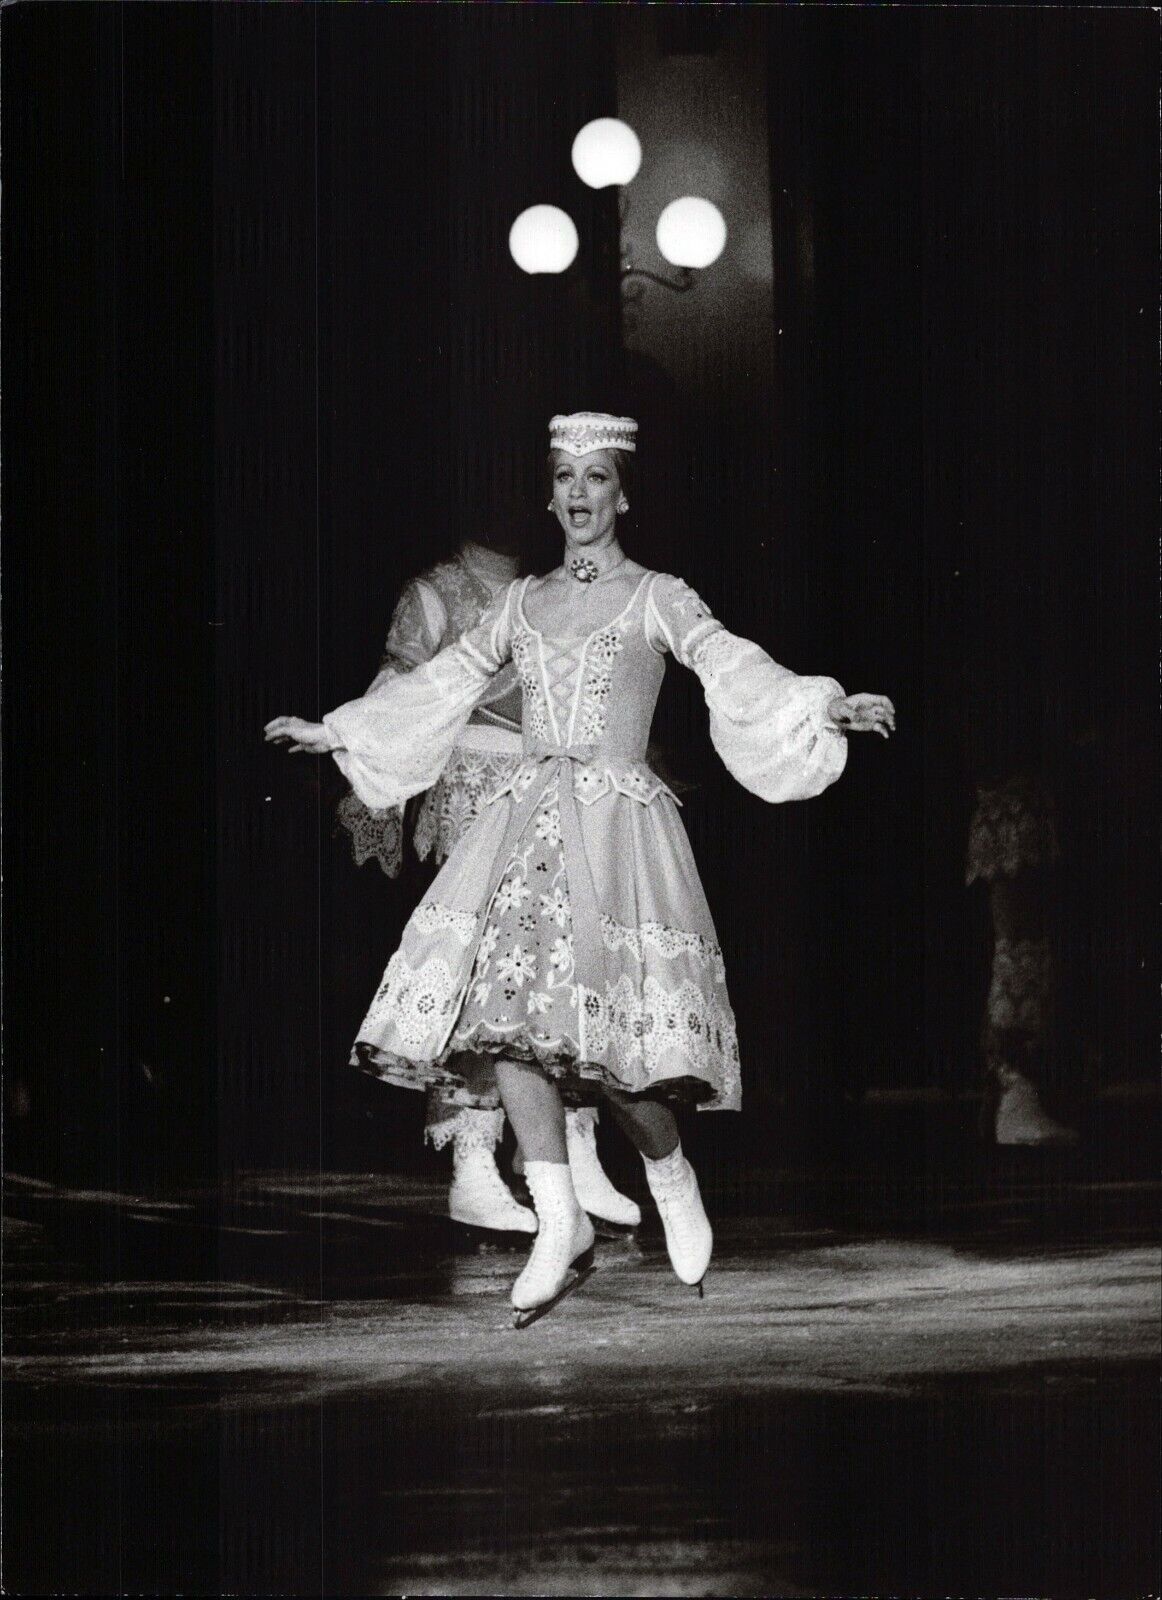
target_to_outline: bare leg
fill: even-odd
[[[650,1160],[658,1160],[670,1155],[679,1145],[679,1137],[677,1122],[672,1111],[663,1103],[638,1096],[629,1096],[607,1087],[606,1093],[615,1119],[639,1152]]]
[[[540,1226],[531,1254],[511,1293],[518,1327],[525,1326],[534,1314],[542,1314],[569,1286],[570,1269],[577,1268],[573,1282],[583,1281],[592,1265],[594,1229],[576,1197],[568,1159],[563,1102],[555,1084],[538,1066],[521,1062],[497,1061],[496,1077],[504,1107],[526,1158],[526,1176]]]
[[[568,1164],[563,1103],[556,1086],[539,1067],[531,1063],[500,1060],[496,1064],[496,1077],[501,1098],[526,1162],[542,1162],[563,1165]]]

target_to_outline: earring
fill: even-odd
[[[554,508],[552,502],[551,502],[546,506],[546,510],[551,513],[553,512]]]
[[[629,508],[629,503],[624,494],[620,498],[617,507],[617,511],[622,514],[628,512]]]

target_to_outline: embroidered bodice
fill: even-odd
[[[336,743],[335,759],[367,805],[392,805],[433,784],[472,711],[506,663],[514,662],[523,694],[522,730],[525,758],[501,792],[526,789],[544,759],[569,760],[578,799],[592,801],[613,788],[647,804],[667,789],[643,761],[668,652],[698,675],[706,694],[712,741],[729,770],[745,786],[769,801],[809,798],[838,778],[846,761],[846,739],[829,718],[827,706],[844,691],[831,677],[800,677],[774,662],[758,645],[729,633],[683,579],[647,572],[621,614],[583,638],[550,637],[530,624],[523,602],[529,579],[515,582],[499,594],[479,624],[408,676],[378,681],[369,693],[323,718]]]

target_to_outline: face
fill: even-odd
[[[553,510],[573,545],[582,546],[602,542],[615,530],[616,510],[621,491],[616,465],[609,451],[599,449],[580,458],[555,450],[552,475],[553,495]]]

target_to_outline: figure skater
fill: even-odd
[[[563,1089],[598,1088],[640,1154],[677,1278],[700,1289],[712,1253],[712,1235],[694,1171],[681,1149],[674,1105],[739,1108],[739,1050],[719,945],[674,796],[643,760],[667,653],[695,672],[705,689],[712,741],[728,769],[746,788],[773,803],[815,796],[840,776],[846,761],[846,733],[869,730],[888,738],[896,713],[885,695],[847,695],[831,677],[797,677],[753,643],[729,633],[683,579],[642,568],[619,545],[616,517],[627,509],[638,425],[630,418],[584,413],[551,419],[548,504],[564,535],[563,563],[546,577],[507,585],[479,625],[426,664],[314,722],[279,716],[266,725],[266,739],[334,757],[365,805],[385,808],[433,786],[481,696],[510,659],[523,689],[523,758],[460,841],[412,916],[357,1038],[353,1057],[396,1085],[468,1091],[480,1103],[503,1103],[521,1146],[540,1230],[511,1294],[518,1326],[525,1326],[578,1281],[592,1262],[594,1231],[575,1191],[567,1156]]]

